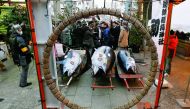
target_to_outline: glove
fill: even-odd
[[[21,47],[21,51],[24,53],[25,53],[29,50],[28,49],[27,47],[23,47],[22,49]]]

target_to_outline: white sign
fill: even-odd
[[[151,32],[152,38],[154,41],[157,48],[158,53],[159,65],[161,62],[162,54],[164,39],[165,29],[167,16],[168,2],[167,0],[163,0],[159,1],[153,1],[152,8],[152,13],[151,28]]]

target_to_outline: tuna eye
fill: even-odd
[[[107,55],[110,57],[110,54]]]

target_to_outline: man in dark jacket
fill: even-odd
[[[79,47],[83,46],[82,45],[82,41],[81,34],[83,34],[81,30],[82,28],[82,23],[79,21],[77,21],[76,28],[74,28],[74,29],[71,36],[72,36],[72,46]]]
[[[93,39],[95,48],[97,48],[101,46],[100,37],[99,39],[99,34],[101,31],[100,32],[97,24],[97,22],[92,21],[91,20],[88,24],[89,27],[91,32],[92,32],[93,36]]]
[[[92,52],[95,46],[94,44],[94,40],[93,37],[94,37],[91,29],[87,26],[83,26],[82,29],[83,35],[82,33],[83,37],[83,46],[90,51],[90,52],[92,56]]]
[[[30,86],[33,83],[28,83],[27,80],[28,71],[30,62],[31,62],[32,55],[26,41],[24,39],[22,35],[23,33],[22,34],[22,29],[20,25],[18,24],[15,25],[14,24],[12,28],[14,36],[16,37],[15,40],[15,41],[17,45],[17,47],[15,48],[18,54],[18,62],[17,64],[22,67],[22,70],[20,76],[20,82],[19,86],[22,87]]]
[[[112,23],[112,28],[110,30],[111,34],[113,37],[114,38],[113,43],[113,49],[116,49],[118,46],[118,41],[120,33],[120,28],[119,24],[115,21],[113,22]]]
[[[109,47],[113,46],[111,45],[111,41],[110,28],[109,28],[107,23],[106,22],[102,22],[101,25],[102,31],[103,45],[107,46],[111,46]]]

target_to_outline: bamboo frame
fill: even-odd
[[[57,99],[68,107],[72,109],[85,109],[87,108],[74,103],[69,100],[63,95],[61,93],[58,89],[55,83],[56,82],[53,82],[50,71],[49,72],[49,67],[45,67],[45,66],[49,66],[49,57],[50,51],[49,49],[52,48],[53,45],[57,39],[60,32],[61,31],[70,24],[71,24],[82,18],[87,18],[85,17],[101,14],[106,15],[110,15],[118,17],[128,21],[133,24],[137,29],[138,27],[140,32],[143,36],[145,40],[146,39],[149,44],[149,46],[151,49],[151,66],[149,74],[147,80],[145,80],[145,87],[141,90],[142,91],[138,94],[127,103],[123,105],[117,107],[116,109],[128,109],[135,105],[136,104],[145,96],[152,85],[153,83],[153,81],[157,72],[158,61],[158,57],[156,47],[154,43],[151,38],[150,34],[149,33],[141,23],[140,21],[139,21],[135,18],[131,16],[129,16],[125,13],[122,13],[118,10],[109,9],[105,8],[97,8],[95,9],[91,9],[84,11],[79,12],[74,15],[72,15],[68,18],[64,19],[56,28],[50,36],[47,42],[45,49],[44,48],[43,63],[44,65],[43,70],[46,82],[52,93]]]

